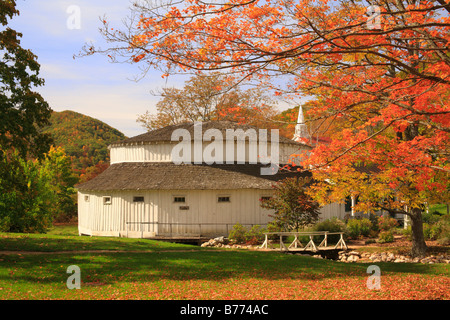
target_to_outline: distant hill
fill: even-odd
[[[79,175],[85,173],[87,168],[96,166],[100,163],[109,163],[108,145],[114,142],[128,138],[122,133],[116,129],[97,119],[72,111],[55,112],[54,110],[50,119],[51,125],[45,128],[44,131],[50,133],[55,141],[55,145],[63,147],[67,155],[71,157],[74,171]]]

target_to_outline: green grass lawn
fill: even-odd
[[[71,224],[59,224],[52,227],[47,233],[47,234],[52,235],[64,235],[77,236],[78,234],[78,225],[73,223]]]
[[[50,235],[12,234],[0,233],[0,299],[81,299],[85,300],[112,299],[311,299],[449,299],[449,266],[444,264],[408,264],[378,263],[381,273],[381,290],[369,290],[366,285],[369,275],[367,271],[368,264],[358,263],[351,264],[297,255],[288,255],[278,252],[202,248],[194,246],[138,239],[83,237],[72,235],[66,230],[53,230]],[[68,290],[66,283],[68,278],[67,267],[77,265],[81,271],[81,289]],[[5,251],[20,251],[6,254]]]
[[[447,205],[445,204],[438,204],[436,205],[430,206],[429,211],[432,212],[436,211],[442,214],[447,214]]]
[[[78,236],[78,234],[68,231],[73,227],[61,227],[61,231],[57,228],[52,229],[48,234],[18,234],[0,233],[0,251],[14,251],[18,250],[23,251],[51,252],[68,251],[81,251],[104,250],[114,251],[118,250],[123,251],[145,251],[176,250],[185,249],[198,250],[199,247],[144,239],[137,239],[106,237],[100,237]]]

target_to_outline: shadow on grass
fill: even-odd
[[[223,250],[215,252],[201,250],[189,252],[163,252],[133,253],[128,252],[95,254],[71,254],[9,255],[0,255],[0,283],[14,282],[18,285],[57,284],[64,286],[70,274],[65,273],[69,265],[78,265],[81,270],[81,278],[84,283],[97,283],[110,284],[126,282],[142,283],[147,282],[156,282],[164,279],[175,280],[204,280],[219,281],[233,278],[244,279],[255,278],[268,280],[287,279],[298,279],[315,280],[327,278],[361,277],[367,277],[367,267],[371,264],[353,263],[345,263],[302,256],[288,255],[276,252],[239,251]],[[425,274],[436,275],[448,273],[448,265],[442,265],[377,263],[383,274]]]
[[[101,250],[146,251],[171,250],[190,249],[200,249],[196,246],[192,246],[145,239],[137,239],[110,237],[71,236],[32,234],[20,234],[0,233],[0,251],[16,251],[54,252],[58,251]]]

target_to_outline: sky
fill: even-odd
[[[99,119],[131,137],[142,133],[146,130],[136,122],[137,117],[147,111],[156,112],[155,106],[159,98],[151,93],[165,86],[182,87],[185,79],[179,77],[163,79],[160,71],[152,71],[137,83],[134,78],[142,76],[136,65],[112,63],[103,54],[73,59],[81,50],[84,44],[91,42],[97,45],[103,43],[103,39],[98,30],[101,26],[100,19],[105,16],[111,24],[120,27],[124,18],[129,14],[130,0],[72,0],[68,1],[54,0],[16,0],[20,15],[13,18],[9,24],[12,29],[22,33],[21,44],[23,48],[29,49],[36,55],[41,66],[40,76],[45,80],[45,86],[36,88],[54,111],[72,110]]]

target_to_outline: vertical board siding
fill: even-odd
[[[173,144],[167,143],[162,144],[133,145],[121,146],[112,146],[110,150],[110,154],[111,164],[119,163],[124,162],[167,162],[172,161],[171,153]]]
[[[333,203],[323,207],[320,209],[321,213],[319,218],[320,220],[321,221],[333,218],[334,217],[338,217],[336,218],[343,220],[346,214],[345,209],[345,204]]]
[[[79,230],[80,234],[97,235],[117,235],[126,236],[127,232],[139,235],[149,234],[160,235],[176,235],[180,236],[219,235],[227,236],[234,224],[240,223],[249,228],[253,225],[265,225],[273,219],[269,216],[274,212],[260,207],[260,197],[272,195],[272,190],[245,189],[247,190],[160,190],[139,192],[125,191],[119,191],[102,194],[95,192],[78,192],[78,208]],[[346,213],[344,204],[334,203],[321,208],[320,220],[330,219],[332,217],[343,219]],[[186,196],[186,203],[173,203],[173,196]],[[221,203],[217,201],[218,196],[230,196],[230,202]],[[133,196],[144,196],[144,203],[133,203]],[[110,196],[112,201],[110,205],[103,204],[103,196]],[[180,206],[188,206],[189,210],[180,210]],[[89,202],[85,201],[85,196],[89,196]]]
[[[149,233],[153,232],[157,235],[167,235],[171,232],[178,235],[227,235],[235,223],[248,224],[267,224],[270,220],[269,211],[260,207],[259,200],[262,195],[270,195],[268,191],[260,190],[161,190],[159,191],[131,192],[132,191],[112,192],[103,194],[95,192],[78,192],[79,233],[87,234],[124,235],[128,232],[144,232]],[[173,203],[173,196],[186,196],[186,203]],[[144,196],[145,203],[133,203],[133,196]],[[223,203],[218,203],[218,196],[229,196],[231,201]],[[110,196],[112,203],[108,205],[103,204],[103,196]],[[188,206],[189,210],[180,210],[180,206]],[[89,203],[84,200],[85,195],[89,196]],[[127,226],[127,222],[138,223]],[[138,224],[143,221],[145,224]],[[148,224],[153,222],[158,224]]]
[[[127,162],[172,162],[172,149],[177,143],[154,143],[150,144],[140,144],[112,146],[110,149],[110,154],[111,164]],[[246,143],[243,149],[245,153],[239,152],[239,148],[236,143],[232,151],[233,154],[227,156],[226,147],[226,142],[224,142],[222,151],[223,153],[223,164],[228,158],[234,161],[243,160],[248,163],[252,161],[251,163],[260,162],[260,156],[264,155],[271,156],[271,143],[267,142],[267,147],[253,143]],[[286,164],[290,160],[294,159],[294,162],[298,163],[297,159],[291,156],[300,153],[306,148],[295,145],[283,144],[279,144],[279,156],[278,163]],[[190,162],[194,164],[194,145],[192,145],[191,152],[191,158]],[[201,149],[204,151],[206,147],[210,145],[210,142],[204,142]],[[205,157],[210,155],[204,152]]]

